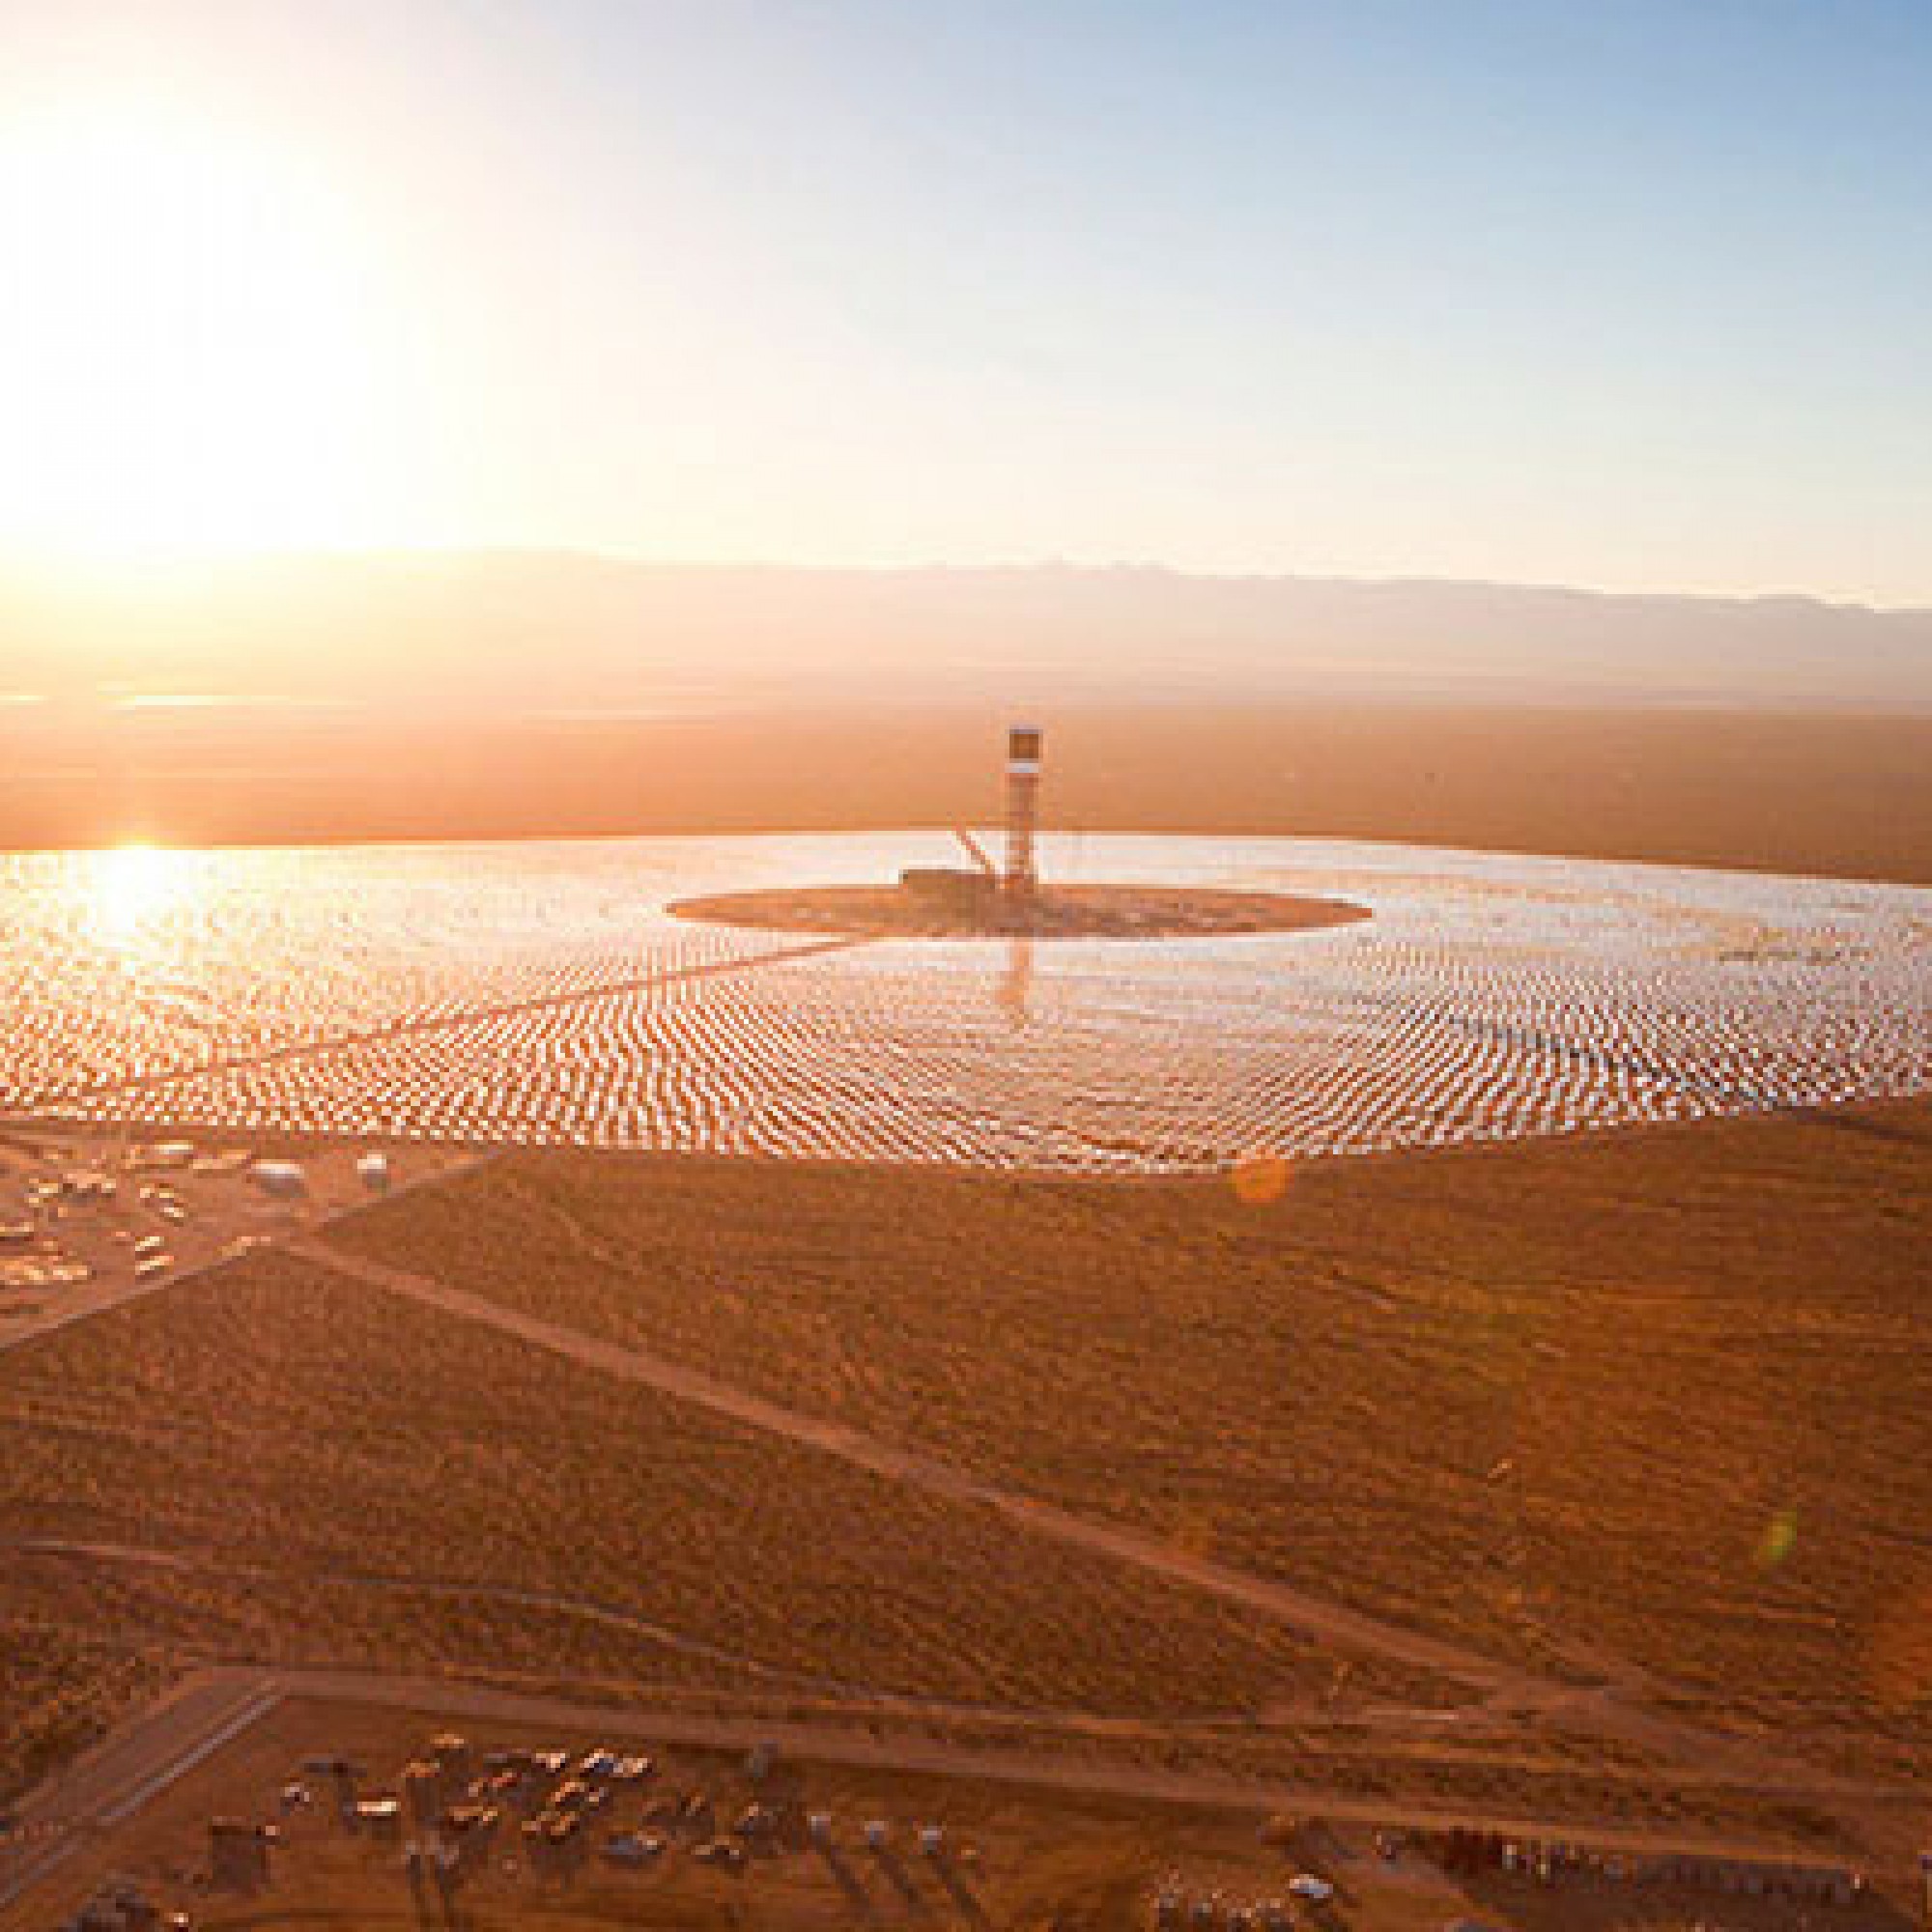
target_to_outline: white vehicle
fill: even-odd
[[[1335,1887],[1316,1874],[1302,1872],[1290,1882],[1288,1889],[1293,1896],[1312,1904],[1326,1904],[1335,1898]]]
[[[276,1199],[301,1199],[308,1193],[307,1173],[300,1163],[287,1160],[259,1160],[250,1168],[250,1179],[265,1193]]]

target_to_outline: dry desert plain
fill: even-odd
[[[211,1808],[263,1806],[294,1758],[333,1739],[392,1758],[450,1712],[485,1739],[590,1738],[582,1708],[766,1728],[787,1722],[902,1765],[946,1752],[997,1757],[1003,1777],[952,1776],[942,1788],[1009,1864],[986,1900],[996,1924],[1100,1927],[1134,1921],[1165,1870],[1245,1896],[1285,1875],[1254,1864],[1252,1818],[1097,1796],[1011,1807],[1013,1776],[1223,1781],[1310,1816],[1540,1819],[1551,1833],[1694,1837],[1867,1864],[1906,1915],[1932,1748],[1932,1375],[1921,1335],[1932,1236],[1932,1105],[1916,1102],[1245,1171],[1234,1180],[1074,1182],[870,1168],[524,1152],[32,1339],[0,1357],[0,1804],[164,1689],[210,1669],[282,1675],[288,1701],[19,1900],[4,1923],[40,1926],[103,1871],[192,1865]],[[1925,720],[1312,706],[1290,714],[1085,715],[1056,733],[1060,823],[1321,831],[1911,880],[1932,879]],[[391,764],[349,805],[293,757],[278,800],[243,759],[156,751],[104,804],[114,823],[35,819],[0,785],[9,843],[112,833],[237,838],[528,830],[492,801],[539,798],[545,827],[947,822],[984,807],[980,736],[904,728],[867,767],[832,757],[853,727],[807,720],[616,732]],[[1331,1923],[1416,1932],[1460,1916],[1525,1930],[1793,1923],[1776,1904],[1513,1886],[1378,1885],[1358,1841]],[[477,1925],[812,1923],[827,1908],[811,1888],[741,1893],[711,1883],[475,1902]],[[403,1924],[395,1872],[326,1850],[289,1862],[311,1892],[206,1910],[209,1924]],[[864,770],[862,790],[817,796],[796,773]],[[905,1773],[848,1802],[928,1803]]]
[[[1548,1820],[1550,1831],[1664,1830],[1854,1861],[1905,1886],[1932,1744],[1932,1554],[1922,1541],[1932,1372],[1918,1338],[1932,1233],[1932,1108],[1917,1103],[1242,1172],[1232,1179],[1099,1184],[875,1168],[546,1153],[506,1155],[14,1350],[0,1390],[7,1725],[14,1782],[158,1682],[213,1662],[423,1672],[608,1702],[848,1724],[957,1747],[1244,1781],[1302,1806]],[[1532,1902],[1484,1908],[1504,1923],[1587,1923]],[[1349,1924],[1425,1923],[1364,1907]]]
[[[1042,822],[1064,829],[1336,837],[1932,884],[1932,715],[1927,712],[1415,701],[1393,695],[1376,699],[1053,706]],[[1010,717],[1003,706],[859,706],[686,716],[474,723],[446,713],[377,723],[349,708],[284,725],[260,707],[158,707],[117,715],[113,729],[17,737],[0,776],[0,849],[63,848],[141,837],[181,845],[890,828],[984,823],[998,807],[996,752]]]

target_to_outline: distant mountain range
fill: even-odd
[[[1200,576],[1144,567],[831,569],[676,566],[549,553],[419,553],[259,559],[84,585],[19,569],[0,572],[0,696],[34,696],[67,717],[128,700],[447,711],[482,718],[647,716],[868,701],[1032,705],[1274,699],[1303,696],[1567,702],[1932,707],[1932,611],[1885,611],[1803,599],[1618,595],[1469,582]],[[0,729],[44,707],[13,702],[0,709]]]

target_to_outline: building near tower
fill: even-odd
[[[900,873],[900,890],[911,899],[950,923],[974,923],[994,926],[1023,917],[1038,886],[1037,848],[1038,795],[1042,764],[1043,732],[1036,725],[1014,725],[1009,729],[1006,774],[1004,867],[997,867],[971,832],[957,828],[954,835],[974,864],[971,868],[935,867],[907,868]]]

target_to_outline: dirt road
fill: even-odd
[[[461,1319],[484,1324],[558,1356],[845,1462],[874,1475],[927,1492],[949,1501],[985,1507],[1037,1535],[1155,1574],[1263,1614],[1331,1646],[1440,1673],[1487,1696],[1505,1696],[1527,1707],[1574,1704],[1578,1689],[1517,1671],[1449,1643],[1312,1598],[1287,1585],[1214,1562],[1126,1528],[1088,1519],[838,1423],[804,1414],[666,1358],[561,1326],[434,1279],[351,1255],[317,1239],[297,1239],[286,1250],[314,1264]]]
[[[1331,1648],[1432,1671],[1468,1688],[1482,1702],[1484,1716],[1554,1721],[1630,1742],[1702,1770],[1720,1765],[1758,1789],[1868,1800],[1872,1786],[1796,1762],[1777,1744],[1738,1737],[1669,1714],[1645,1700],[1635,1679],[1620,1675],[1586,1684],[1566,1682],[1495,1662],[1458,1645],[1321,1600],[1287,1584],[1218,1563],[1120,1525],[1080,1516],[847,1427],[794,1410],[683,1365],[542,1320],[448,1284],[345,1253],[312,1238],[291,1244],[291,1251],[312,1264],[463,1320],[475,1321],[590,1369],[641,1386],[953,1502],[986,1508],[1036,1534],[1219,1598]]]
[[[1263,1720],[1246,1712],[1157,1719],[1087,1709],[970,1702],[883,1690],[868,1683],[779,1667],[608,1605],[561,1593],[435,1577],[326,1572],[304,1576],[304,1581],[332,1588],[488,1604],[513,1610],[540,1610],[624,1631],[652,1645],[720,1666],[757,1690],[721,1681],[720,1697],[752,1706],[779,1695],[790,1707],[821,1705],[884,1720],[965,1724],[1011,1738],[1015,1746],[1065,1745],[1072,1741],[1186,1746],[1241,1737],[1291,1736],[1314,1763],[1337,1751],[1342,1757],[1434,1765],[1466,1764],[1528,1775],[1575,1776],[1575,1758],[1549,1749],[1534,1727],[1460,1713],[1394,1706],[1334,1709],[1320,1703],[1272,1713]],[[32,1536],[0,1539],[0,1551],[16,1560],[40,1559],[101,1569],[131,1568],[251,1582],[288,1581],[286,1575],[266,1566],[217,1562],[178,1551],[94,1541]],[[1710,1764],[1672,1768],[1671,1789],[1738,1790],[1762,1795],[1892,1802],[1899,1795],[1889,1786],[1788,1765],[1772,1784],[1736,1766]],[[1648,1768],[1612,1763],[1590,1767],[1597,1783],[1653,1790],[1660,1774]],[[1462,1719],[1445,1733],[1444,1719]]]

